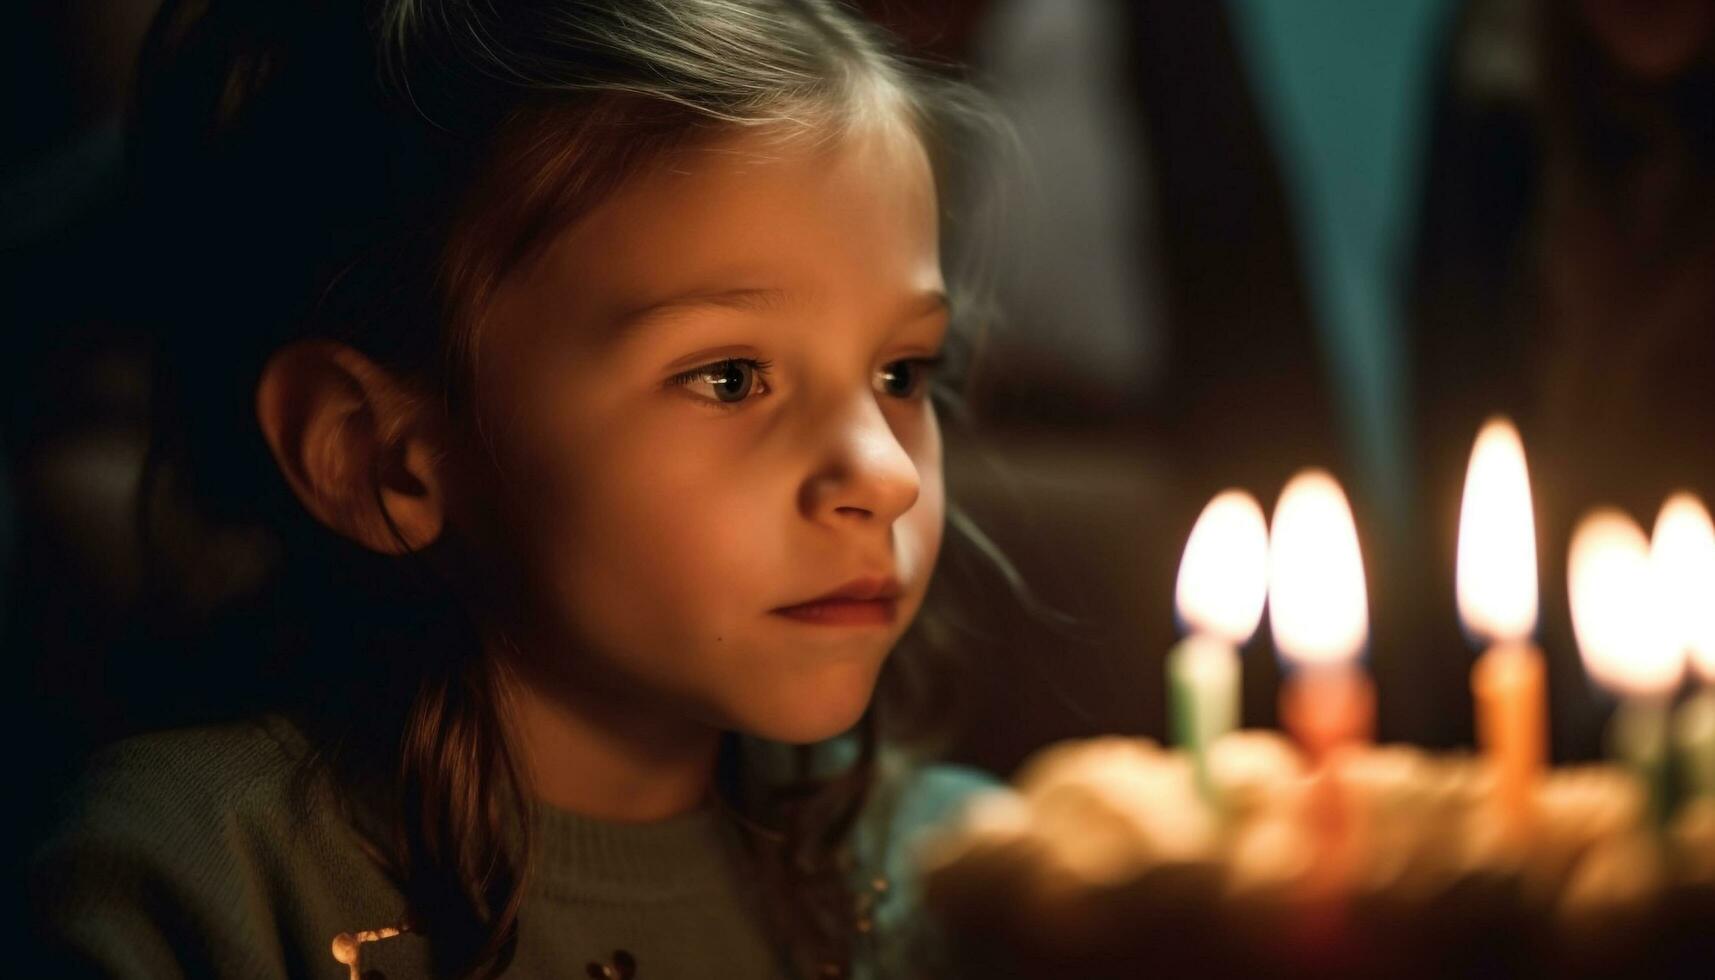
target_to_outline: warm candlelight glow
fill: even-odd
[[[1505,830],[1515,843],[1530,833],[1535,822],[1535,795],[1547,760],[1546,669],[1542,654],[1529,641],[1538,615],[1535,532],[1530,483],[1522,443],[1514,426],[1502,417],[1486,423],[1475,443],[1468,468],[1459,533],[1456,589],[1460,615],[1468,631],[1488,646],[1471,667],[1471,689],[1475,700],[1477,740],[1495,777],[1492,799],[1498,804]]]
[[[1202,512],[1189,537],[1179,571],[1176,592],[1176,606],[1189,632],[1212,634],[1241,647],[1255,632],[1263,610],[1267,589],[1268,532],[1261,505],[1248,493],[1231,489],[1213,498]]]
[[[1523,641],[1534,631],[1538,608],[1535,531],[1529,480],[1521,438],[1510,422],[1499,418],[1489,421],[1478,436],[1470,460],[1463,496],[1458,543],[1456,588],[1459,613],[1469,631],[1488,642]]]
[[[1703,680],[1715,683],[1715,530],[1709,513],[1697,496],[1681,492],[1670,497],[1658,515],[1651,540],[1651,557],[1659,577],[1671,630]]]
[[[1351,510],[1338,483],[1326,472],[1308,469],[1291,479],[1276,506],[1270,540],[1269,588],[1271,625],[1277,647],[1283,655],[1304,666],[1337,663],[1357,657],[1365,643],[1368,624],[1365,576]]]
[[[1678,682],[1684,667],[1684,651],[1671,629],[1658,576],[1650,555],[1650,545],[1641,528],[1630,517],[1613,509],[1600,509],[1584,517],[1574,533],[1568,560],[1568,585],[1574,631],[1588,672],[1604,687],[1617,694],[1646,697],[1668,693]]]

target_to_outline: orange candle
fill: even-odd
[[[1373,735],[1374,703],[1373,686],[1357,662],[1367,640],[1368,622],[1365,575],[1350,507],[1337,481],[1321,470],[1306,470],[1291,479],[1276,506],[1270,537],[1270,621],[1277,648],[1290,670],[1281,692],[1281,721],[1312,756],[1322,756],[1346,741],[1368,741]]]
[[[1374,739],[1375,701],[1373,684],[1363,670],[1353,663],[1302,667],[1286,679],[1280,694],[1279,707],[1282,726],[1298,741],[1314,764],[1319,764],[1343,745],[1369,743]]]
[[[1375,708],[1373,685],[1357,661],[1367,641],[1368,621],[1365,575],[1350,507],[1338,483],[1324,471],[1307,469],[1290,480],[1276,506],[1270,534],[1269,615],[1276,646],[1290,671],[1280,691],[1281,723],[1313,759],[1312,785],[1308,803],[1316,841],[1316,863],[1308,881],[1312,907],[1337,906],[1347,887],[1358,836],[1364,832],[1339,786],[1331,759],[1341,747],[1373,739]]]
[[[1548,733],[1545,662],[1541,652],[1530,640],[1537,621],[1538,601],[1534,515],[1523,445],[1515,428],[1506,419],[1496,418],[1484,425],[1473,448],[1464,489],[1457,555],[1457,596],[1460,615],[1470,635],[1489,644],[1473,666],[1471,684],[1476,710],[1477,741],[1495,773],[1495,801],[1511,834],[1526,834],[1533,821],[1535,791],[1546,765]]]

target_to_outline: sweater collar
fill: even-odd
[[[740,832],[711,800],[688,812],[656,822],[625,822],[596,819],[534,800],[529,809],[535,835],[531,888],[559,897],[644,900],[731,893],[742,855]],[[301,758],[310,746],[300,729],[284,716],[268,714],[260,722],[295,760]]]
[[[712,804],[663,820],[633,823],[595,819],[537,801],[532,806],[535,853],[532,860],[532,887],[569,897],[645,900],[730,892],[735,878],[738,841],[726,818]]]

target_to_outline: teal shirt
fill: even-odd
[[[335,937],[375,932],[375,938],[357,944],[359,977],[395,980],[428,976],[425,939],[409,932],[384,935],[405,918],[405,899],[367,854],[334,806],[299,804],[290,783],[306,745],[289,723],[271,718],[255,722],[150,735],[121,742],[99,756],[70,797],[65,819],[32,860],[30,883],[37,937],[48,949],[50,974],[134,978],[348,978],[353,970],[335,958]],[[538,804],[533,814],[537,847],[509,977],[586,977],[590,966],[614,965],[620,949],[636,961],[636,979],[782,977],[783,971],[758,913],[754,887],[733,855],[731,826],[712,807],[646,825],[606,822]],[[867,980],[916,975],[929,948],[916,943],[921,923],[912,853],[924,830],[949,817],[969,795],[994,783],[976,770],[933,765],[912,770],[900,783],[889,821],[867,814],[855,838],[854,890],[869,906],[870,927],[852,973]]]

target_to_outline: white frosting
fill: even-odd
[[[1314,875],[1329,846],[1317,823],[1335,800],[1344,888],[1350,895],[1424,904],[1471,875],[1516,877],[1533,907],[1556,912],[1569,922],[1633,906],[1665,887],[1670,872],[1681,880],[1715,882],[1715,798],[1687,807],[1671,830],[1675,860],[1668,862],[1648,825],[1644,790],[1627,770],[1596,764],[1552,771],[1537,787],[1535,823],[1522,837],[1505,821],[1495,799],[1495,776],[1483,760],[1467,755],[1433,755],[1407,745],[1359,746],[1335,754],[1315,793],[1305,760],[1291,743],[1273,732],[1240,730],[1212,743],[1207,756],[1212,802],[1200,796],[1188,756],[1140,738],[1108,737],[1061,743],[1043,750],[1021,767],[1016,790],[982,797],[924,853],[929,875],[993,881],[997,862],[1033,862],[1031,878],[1061,893],[1134,885],[1146,889],[1196,887],[1234,899],[1294,896]]]

